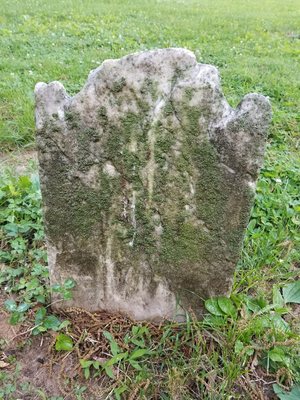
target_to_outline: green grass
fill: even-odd
[[[269,0],[248,2],[235,0],[146,1],[142,0],[101,1],[97,0],[79,1],[54,0],[48,3],[40,0],[14,1],[2,0],[0,20],[0,142],[7,148],[30,143],[34,140],[33,89],[36,82],[60,80],[71,94],[76,93],[83,85],[90,70],[108,58],[117,58],[128,53],[162,47],[185,47],[195,52],[199,61],[219,66],[225,93],[232,105],[236,105],[244,94],[255,91],[271,96],[274,112],[274,123],[270,134],[285,141],[299,132],[297,125],[297,107],[299,103],[299,91],[300,79],[298,66],[299,56],[299,0]]]
[[[211,314],[204,324],[192,322],[175,333],[168,324],[164,329],[161,338],[155,341],[145,337],[144,344],[153,351],[141,360],[142,372],[129,366],[130,355],[117,362],[122,379],[117,387],[114,378],[107,385],[113,389],[125,387],[126,396],[140,386],[139,395],[148,399],[157,389],[161,399],[192,399],[200,393],[203,399],[245,399],[249,396],[237,382],[239,377],[246,377],[250,372],[249,362],[256,360],[259,367],[270,373],[284,370],[283,382],[289,374],[294,385],[300,382],[299,341],[300,327],[295,306],[284,300],[282,288],[299,279],[300,263],[300,132],[299,128],[300,80],[299,68],[300,46],[300,4],[298,0],[239,1],[235,0],[163,1],[95,1],[11,1],[1,0],[0,24],[0,140],[2,149],[6,151],[33,145],[34,137],[33,89],[36,82],[58,80],[62,82],[70,94],[75,94],[83,85],[89,72],[107,58],[115,58],[132,52],[162,47],[185,47],[195,52],[199,61],[216,65],[220,71],[224,93],[232,106],[236,106],[245,93],[258,92],[270,97],[273,110],[273,119],[269,134],[265,164],[259,179],[256,200],[245,239],[243,252],[236,273],[231,300],[233,308],[229,314],[219,309],[219,304],[209,305]],[[6,304],[13,323],[27,319],[33,309],[39,308],[42,320],[36,314],[33,320],[40,323],[34,333],[52,328],[61,330],[72,337],[72,327],[59,327],[59,322],[44,312],[49,300],[49,291],[40,208],[40,197],[37,179],[29,177],[34,168],[21,180],[6,172],[0,177],[0,222],[1,260],[7,267],[0,273],[0,281],[6,288],[6,294],[15,298]],[[64,288],[56,288],[65,296],[69,296],[69,281]],[[298,346],[273,344],[277,342],[283,343],[291,339],[297,342]],[[3,379],[9,392],[11,383],[3,372]],[[152,381],[145,394],[145,382]]]

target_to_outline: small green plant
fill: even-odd
[[[153,352],[146,348],[138,348],[142,344],[144,347],[145,345],[142,341],[138,341],[138,346],[129,352],[127,351],[125,352],[121,351],[117,343],[114,339],[110,332],[104,331],[103,336],[109,341],[111,353],[111,358],[102,362],[98,361],[84,360],[80,360],[80,363],[84,371],[84,376],[88,379],[90,376],[90,368],[92,367],[98,371],[103,371],[112,379],[116,379],[113,371],[113,367],[120,364],[122,361],[123,365],[127,362],[135,369],[139,371],[143,369],[139,363],[139,362],[144,356],[148,356],[153,354]],[[137,338],[128,339],[128,335],[124,340],[125,343],[137,343]],[[132,331],[139,330],[139,327],[134,326]],[[141,327],[142,331],[145,327]],[[94,376],[98,376],[97,372]]]
[[[72,338],[66,334],[60,333],[56,338],[55,346],[55,350],[60,351],[69,351],[73,350],[74,344]],[[59,327],[61,329],[65,327],[69,324],[69,320],[67,325],[65,322]]]
[[[47,315],[47,311],[45,307],[41,307],[36,311],[35,318],[35,325],[33,330],[32,331],[32,335],[36,335],[39,333],[44,332],[48,330],[58,331],[61,327],[61,323],[59,319],[54,315]]]
[[[274,384],[273,387],[275,393],[278,397],[281,400],[299,400],[300,398],[300,386],[298,385],[294,386],[291,390],[290,392],[289,392],[285,390],[277,384]]]
[[[60,296],[62,300],[68,300],[72,299],[72,289],[76,286],[76,282],[71,278],[67,278],[62,285],[57,284],[53,285],[50,289],[53,293],[58,293]]]
[[[234,329],[230,335],[230,340],[234,345],[234,352],[243,359],[243,364],[246,364],[249,357],[256,353],[259,357],[260,364],[266,369],[267,373],[273,373],[285,367],[292,376],[294,381],[299,381],[300,377],[300,364],[299,359],[300,337],[297,333],[293,331],[284,317],[289,313],[289,303],[300,303],[299,280],[290,284],[285,285],[281,288],[274,286],[272,302],[270,303],[264,298],[255,298],[242,294],[236,295],[231,298],[220,297],[207,300],[205,305],[210,314],[204,319],[204,324],[217,331],[222,331],[228,335],[230,331],[227,324],[234,324]]]
[[[13,297],[6,302],[5,306],[8,311],[12,312],[11,323],[18,323],[29,309],[38,304],[46,304],[49,300],[47,259],[44,243],[44,236],[41,211],[41,199],[38,176],[34,174],[27,176],[13,177],[8,173],[0,179],[0,238],[3,244],[0,251],[0,261],[6,266],[0,270],[0,284],[5,285],[5,292]]]
[[[18,384],[18,380],[20,373],[20,366],[21,365],[17,364],[13,366],[13,369],[8,372],[0,370],[0,399],[10,399],[14,398],[15,397],[12,397],[17,395]]]
[[[53,315],[47,314],[51,291],[60,295],[63,300],[68,300],[72,298],[72,293],[75,283],[73,279],[67,279],[63,284],[50,287],[46,251],[44,243],[44,235],[41,210],[41,198],[38,175],[34,173],[30,175],[15,177],[8,172],[1,177],[0,184],[0,238],[3,244],[0,253],[0,261],[5,266],[0,272],[0,284],[4,286],[5,292],[11,297],[5,301],[4,306],[10,314],[10,323],[14,325],[25,320],[28,310],[33,308],[37,310],[35,316],[35,327],[32,331],[33,335],[50,329],[55,330],[61,329],[61,322]]]

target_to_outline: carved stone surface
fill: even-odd
[[[184,311],[191,309],[200,317],[204,298],[229,292],[254,196],[256,179],[263,159],[266,132],[271,116],[270,102],[259,94],[246,95],[236,109],[230,108],[221,91],[216,67],[198,63],[192,53],[184,49],[165,49],[130,55],[117,60],[107,60],[89,75],[87,83],[77,95],[69,97],[60,82],[38,83],[35,90],[37,139],[51,282],[60,283],[72,276],[77,283],[73,300],[66,303],[57,303],[57,307],[75,305],[91,310],[103,310],[124,312],[137,319],[183,318]]]

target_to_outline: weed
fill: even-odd
[[[14,325],[24,320],[27,312],[32,308],[36,309],[34,334],[50,329],[58,330],[61,324],[55,316],[48,315],[45,306],[49,305],[50,291],[58,292],[64,300],[71,298],[71,290],[76,283],[71,279],[67,279],[63,285],[56,285],[51,288],[49,287],[47,261],[41,210],[41,198],[38,175],[34,173],[30,176],[26,175],[15,177],[8,172],[2,175],[0,183],[0,238],[1,242],[0,261],[5,267],[0,272],[0,283],[4,286],[5,292],[11,296],[5,301],[4,306],[11,314],[10,323]]]

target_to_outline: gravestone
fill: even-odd
[[[236,109],[230,108],[221,91],[217,69],[211,65],[199,64],[192,53],[184,49],[164,49],[129,55],[118,60],[108,60],[91,72],[83,89],[73,97],[69,96],[60,82],[38,83],[35,88],[37,141],[51,284],[60,283],[71,276],[77,283],[72,300],[65,303],[56,302],[55,307],[79,306],[92,311],[101,309],[113,312],[122,312],[136,319],[158,320],[164,318],[183,320],[185,311],[192,310],[199,318],[203,310],[203,300],[209,297],[229,293],[243,238],[254,196],[256,180],[263,158],[266,133],[271,114],[269,101],[259,94],[246,95]]]

